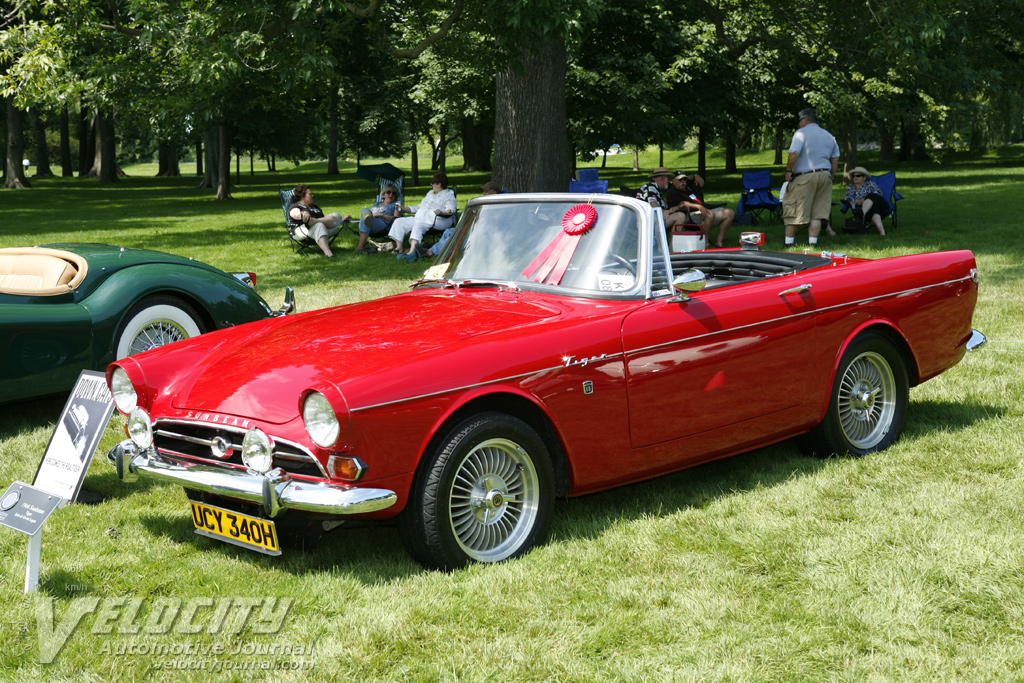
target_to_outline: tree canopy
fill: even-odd
[[[796,109],[813,105],[853,156],[858,136],[879,140],[884,154],[924,155],[928,141],[964,145],[998,144],[1024,136],[1024,2],[1020,0],[742,0],[696,0],[684,4],[652,0],[372,0],[362,3],[327,0],[226,0],[219,3],[75,0],[26,0],[0,3],[0,87],[7,98],[7,135],[20,134],[20,110],[85,111],[107,125],[154,138],[150,147],[189,145],[218,129],[222,157],[242,149],[269,156],[396,154],[421,138],[436,144],[433,166],[442,165],[447,144],[461,145],[469,168],[494,168],[495,178],[512,189],[564,189],[573,153],[592,154],[614,143],[634,147],[679,142],[698,132],[728,146],[776,144],[793,129]],[[113,132],[96,124],[97,145],[113,143]]]

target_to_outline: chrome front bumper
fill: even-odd
[[[396,493],[390,490],[354,487],[337,484],[321,484],[293,479],[280,468],[261,474],[253,471],[215,467],[161,455],[154,449],[142,450],[130,440],[124,440],[109,451],[107,457],[123,481],[134,481],[138,475],[155,478],[191,489],[260,504],[268,517],[275,518],[287,510],[293,510],[338,515],[361,514],[388,508],[396,502]]]

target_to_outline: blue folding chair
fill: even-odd
[[[756,223],[766,216],[768,223],[782,223],[781,202],[772,192],[779,189],[770,187],[770,170],[760,171],[742,171],[743,190],[738,206],[737,216],[750,213],[752,223]]]
[[[889,207],[889,213],[882,219],[891,218],[891,230],[897,229],[897,202],[905,198],[895,190],[896,179],[895,170],[881,175],[871,177],[871,180],[879,187],[881,195],[887,200]],[[841,202],[842,206],[841,212],[845,213],[853,207],[845,199]]]
[[[574,193],[607,194],[608,190],[608,180],[569,180],[569,192]]]
[[[592,168],[584,168],[582,169],[577,169],[576,174],[576,180],[581,181],[595,181],[599,180],[599,170]]]

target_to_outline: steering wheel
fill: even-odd
[[[635,277],[636,275],[636,266],[625,258],[617,254],[609,254],[609,257],[627,270],[629,274]]]

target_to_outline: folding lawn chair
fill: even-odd
[[[769,224],[776,223],[782,224],[781,207],[781,202],[772,192],[779,189],[770,187],[770,170],[760,171],[742,171],[742,181],[744,189],[739,202],[737,216],[750,213],[753,224],[766,216]]]
[[[298,253],[304,256],[308,256],[307,251],[319,249],[315,242],[307,236],[298,232],[297,227],[293,225],[288,215],[288,210],[291,205],[292,190],[288,189],[283,189],[279,186],[278,191],[284,217],[286,231],[289,238],[293,253]],[[339,233],[327,237],[329,245],[333,245],[333,243]]]

